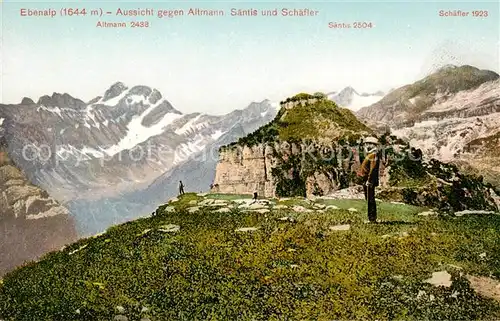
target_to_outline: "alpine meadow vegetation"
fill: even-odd
[[[480,295],[473,289],[466,276],[500,277],[500,244],[497,236],[500,231],[500,215],[489,215],[456,217],[441,215],[417,215],[427,209],[407,205],[379,202],[381,224],[369,225],[364,223],[366,207],[363,200],[338,200],[293,198],[261,200],[261,210],[243,205],[251,201],[250,197],[238,198],[234,195],[210,194],[204,196],[188,193],[159,208],[152,216],[112,227],[101,235],[81,240],[60,251],[53,252],[6,275],[0,285],[0,317],[4,320],[111,320],[119,314],[131,320],[309,320],[491,320],[500,316],[498,303]],[[444,270],[451,274],[451,286],[436,286],[425,281],[435,272]],[[339,226],[349,226],[344,230],[335,230]]]

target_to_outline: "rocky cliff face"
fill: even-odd
[[[299,180],[298,184],[304,187],[298,194],[308,197],[316,195],[327,195],[339,189],[341,184],[337,175],[316,171],[309,173],[301,178],[296,178],[295,168],[289,168],[287,161],[293,158],[299,159],[304,157],[306,147],[294,143],[290,144],[285,142],[272,146],[261,144],[252,147],[242,146],[221,152],[220,160],[217,165],[215,178],[212,192],[235,194],[251,194],[255,192],[264,197],[289,196],[282,185],[289,181]],[[359,157],[352,167],[347,168],[352,173],[359,165]],[[297,175],[307,165],[303,162],[297,170]],[[346,187],[353,182],[349,182]]]
[[[59,249],[66,244],[76,240],[76,232],[71,218],[67,209],[61,206],[44,191],[30,183],[24,175],[10,159],[3,142],[0,147],[0,251],[1,255],[0,262],[0,276],[24,262],[34,260],[46,252]]]
[[[271,145],[265,144],[250,147],[246,146],[237,146],[222,151],[217,166],[212,192],[218,193],[241,194],[250,194],[257,192],[259,196],[269,197],[290,196],[301,195],[306,197],[323,196],[332,194],[339,190],[362,183],[356,175],[362,160],[362,154],[354,145],[350,153],[347,146],[339,146],[332,151],[319,150],[322,147],[302,144],[282,142]],[[387,164],[387,160],[383,158],[380,165],[380,184],[383,188],[389,185],[389,174]],[[294,187],[296,183],[300,188]]]
[[[272,175],[271,170],[275,161],[270,147],[259,144],[260,145],[250,147],[246,146],[239,146],[231,150],[222,151],[216,169],[216,173],[213,185],[212,191],[220,193],[245,194],[251,194],[255,192],[262,196],[271,197],[275,197],[275,182]]]

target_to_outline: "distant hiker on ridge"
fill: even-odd
[[[364,140],[364,145],[366,156],[360,167],[358,174],[363,180],[363,186],[365,198],[368,204],[368,218],[370,223],[376,223],[377,219],[377,213],[375,195],[375,189],[379,184],[379,178],[380,158],[377,147],[378,143],[377,139],[373,137],[369,137]]]
[[[182,181],[179,181],[179,195],[183,195],[184,193],[184,185]]]

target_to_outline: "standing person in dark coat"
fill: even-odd
[[[184,185],[182,181],[179,181],[179,195],[183,195],[184,193]]]
[[[377,147],[378,145],[378,140],[373,137],[369,137],[364,140],[366,156],[359,170],[358,175],[362,177],[365,198],[368,204],[368,219],[370,223],[376,223],[377,219],[377,213],[375,195],[375,189],[379,184],[379,179],[380,157]]]
[[[258,198],[258,194],[257,191],[254,191],[253,196],[253,202],[251,203],[253,203],[257,202]]]

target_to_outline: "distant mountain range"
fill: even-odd
[[[378,101],[383,98],[385,94],[381,91],[373,93],[359,93],[352,87],[349,86],[338,92],[333,92],[327,93],[327,97],[331,100],[338,104],[339,106],[347,108],[353,111],[356,111],[363,107],[368,106]]]
[[[194,156],[199,155],[195,170],[210,172],[218,157],[218,146],[230,139],[235,139],[272,120],[277,112],[274,104],[267,100],[257,103],[252,103],[244,109],[234,111],[222,117],[198,113],[183,114],[172,106],[158,90],[145,86],[129,87],[118,81],[101,95],[86,103],[66,93],[62,94],[57,93],[40,97],[36,103],[31,98],[25,98],[18,105],[0,105],[1,126],[8,144],[9,153],[16,164],[22,168],[31,182],[48,191],[50,195],[66,204],[79,219],[92,218],[94,227],[104,228],[125,218],[138,217],[137,208],[144,208],[143,199],[139,199],[139,205],[124,198],[135,198],[129,194],[148,187],[152,182],[167,181],[159,190],[170,197],[175,194],[176,183],[170,182],[169,175],[181,171],[186,171],[182,178],[189,184],[188,188],[199,190],[207,189],[212,178],[202,181],[197,178],[190,179],[190,165]],[[162,201],[149,197],[155,208]],[[111,219],[113,211],[120,208],[120,215]],[[89,231],[80,225],[80,231],[85,233]],[[110,204],[105,201],[111,199],[116,200]]]
[[[182,163],[167,169],[149,185],[144,187],[140,186],[135,190],[118,195],[95,200],[81,199],[68,202],[69,209],[77,216],[79,231],[84,234],[92,234],[97,233],[109,226],[144,215],[148,215],[159,206],[178,194],[178,183],[181,179],[186,187],[186,191],[207,192],[214,179],[216,163],[219,159],[219,147],[236,140],[254,131],[262,125],[271,121],[276,116],[276,109],[268,100],[258,103],[252,103],[246,108],[242,110],[236,110],[224,116],[217,116],[222,122],[228,126],[222,135],[210,143],[206,144],[204,148],[190,157]],[[204,115],[202,117],[216,117]]]

